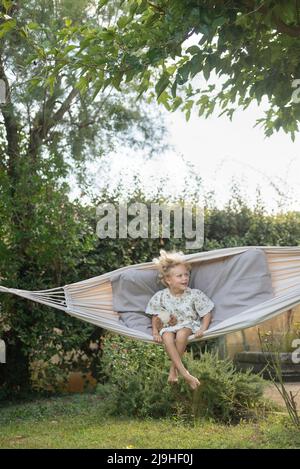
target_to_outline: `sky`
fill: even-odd
[[[165,153],[156,155],[151,159],[144,160],[142,155],[125,148],[120,149],[109,156],[110,163],[109,174],[112,188],[120,179],[130,187],[133,183],[133,175],[138,173],[146,192],[156,187],[161,177],[167,177],[168,181],[164,185],[166,192],[176,195],[180,193],[186,183],[185,178],[188,174],[188,164],[193,166],[193,171],[203,179],[203,194],[214,190],[216,205],[221,208],[230,199],[230,188],[233,182],[239,183],[242,195],[250,206],[255,206],[257,190],[259,186],[262,200],[268,212],[300,210],[300,140],[298,135],[293,143],[290,136],[281,131],[266,139],[263,129],[258,126],[254,127],[255,121],[263,115],[263,108],[253,103],[247,110],[237,110],[231,122],[227,116],[218,117],[217,113],[206,119],[193,113],[188,123],[180,109],[173,113],[163,112],[167,129],[169,134],[168,139],[173,148]]]
[[[176,151],[183,154],[185,158],[194,164],[208,189],[215,189],[218,202],[221,206],[228,200],[231,181],[235,180],[240,182],[245,196],[251,204],[255,203],[256,191],[258,184],[260,186],[262,198],[268,210],[276,209],[280,203],[284,203],[286,208],[300,210],[300,141],[298,136],[293,143],[290,136],[281,131],[266,138],[262,128],[254,127],[255,121],[263,115],[262,110],[254,103],[249,109],[236,111],[231,122],[227,116],[218,117],[216,113],[207,119],[200,118],[195,114],[190,122],[185,122],[184,115],[178,113],[170,118],[170,130]],[[279,196],[278,191],[282,193],[283,197]]]

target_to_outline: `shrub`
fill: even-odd
[[[194,358],[192,353],[186,353],[184,360],[190,372],[199,378],[202,384],[196,392],[192,392],[184,380],[180,379],[178,385],[167,385],[170,362],[162,346],[139,342],[124,337],[107,334],[103,342],[102,369],[102,383],[98,385],[97,392],[106,398],[107,414],[141,417],[164,417],[168,416],[185,417],[205,417],[227,423],[253,417],[265,404],[262,398],[264,382],[262,378],[249,372],[245,373],[237,372],[231,360],[219,360],[217,353],[212,351],[203,353],[200,360]]]
[[[264,380],[259,376],[248,371],[244,372],[237,371],[231,359],[221,360],[218,356],[218,352],[212,352],[203,353],[200,360],[194,360],[192,355],[187,355],[185,361],[190,372],[197,377],[201,381],[201,385],[193,395],[192,404],[193,412],[195,416],[201,416],[224,422],[237,422],[243,419],[248,419],[255,416],[256,412],[263,409],[265,405],[263,397]]]
[[[171,415],[175,409],[176,405],[171,388],[165,385],[167,379],[168,367],[168,360],[163,348],[156,345],[136,341],[120,336],[115,336],[107,334],[103,342],[103,353],[101,363],[101,368],[104,384],[98,386],[98,392],[104,396],[108,397],[109,412],[114,415],[129,415],[139,417],[154,416],[154,417]]]

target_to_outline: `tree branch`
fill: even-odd
[[[285,34],[292,37],[299,37],[300,35],[300,27],[298,26],[288,25],[283,21],[274,13],[272,13],[271,18],[273,21],[276,27],[277,31]],[[255,8],[256,7],[255,6],[251,0],[246,0],[245,5],[247,5],[252,11],[248,13],[255,12],[260,13],[264,15],[268,14],[270,11],[267,7],[263,5],[263,4],[258,7]]]
[[[54,94],[48,99],[43,108],[36,116],[34,120],[34,124],[32,129],[30,133],[28,148],[28,153],[34,161],[36,158],[38,150],[46,138],[51,129],[56,126],[58,122],[60,122],[63,116],[71,105],[75,97],[79,94],[79,90],[73,88],[61,106],[56,112],[51,115],[55,101],[55,97]]]
[[[279,18],[274,14],[273,13],[272,17],[277,27],[277,30],[280,32],[292,37],[299,37],[300,35],[300,27],[287,25],[286,23],[285,23]]]
[[[0,78],[4,81],[6,89],[6,103],[1,106],[1,110],[4,120],[4,124],[6,131],[6,137],[7,145],[6,150],[8,158],[8,175],[10,176],[12,183],[11,187],[13,192],[17,176],[17,164],[20,152],[20,147],[19,128],[14,107],[11,101],[11,94],[10,85],[5,72],[2,59],[2,55],[0,52]]]

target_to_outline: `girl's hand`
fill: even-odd
[[[204,333],[204,332],[201,328],[197,330],[194,335],[196,337],[202,337]]]
[[[171,326],[175,326],[177,323],[177,319],[175,315],[171,314],[170,317],[168,324]]]
[[[163,323],[159,317],[157,315],[155,318],[155,325],[158,331],[159,332],[163,327]]]
[[[158,332],[153,334],[153,338],[155,342],[160,343],[162,342],[162,338],[159,334]]]

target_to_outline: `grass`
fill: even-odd
[[[185,449],[202,448],[300,448],[300,432],[296,432],[290,424],[286,416],[273,414],[257,422],[243,422],[234,426],[227,426],[203,420],[187,422],[176,419],[149,419],[141,420],[126,418],[113,418],[105,416],[105,401],[96,394],[76,394],[37,400],[33,402],[18,404],[11,404],[0,407],[0,448],[114,448],[118,449],[129,448]]]

